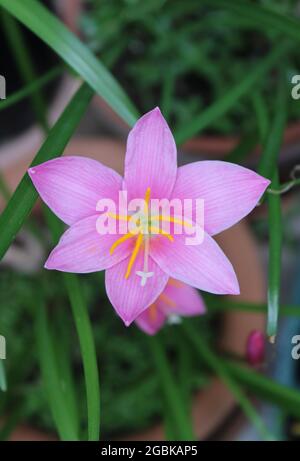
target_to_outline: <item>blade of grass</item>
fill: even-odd
[[[269,251],[268,274],[268,305],[267,332],[271,342],[275,341],[277,330],[279,308],[280,292],[281,264],[282,229],[281,206],[281,200],[280,195],[272,194],[267,194],[269,210]],[[286,89],[283,74],[280,74],[279,86],[274,107],[274,118],[267,136],[262,140],[264,147],[257,171],[262,175],[272,180],[271,188],[278,189],[279,185],[278,169],[277,165],[287,117],[287,112]],[[265,131],[261,127],[261,132]]]
[[[63,273],[63,278],[69,298],[75,324],[79,340],[84,370],[86,388],[88,419],[88,435],[89,441],[98,441],[100,434],[100,390],[99,375],[96,352],[91,323],[89,317],[87,308],[80,284],[79,278],[73,274]],[[45,207],[45,214],[49,227],[51,230],[54,243],[56,244],[63,231],[63,225],[50,210]]]
[[[280,195],[268,194],[269,216],[269,250],[268,273],[268,305],[267,328],[267,333],[271,342],[274,342],[276,337],[279,311],[280,295],[281,267],[282,228],[281,201]],[[279,188],[278,172],[276,172],[273,177],[272,183],[272,187]]]
[[[53,329],[59,340],[54,342],[54,347],[57,360],[57,365],[60,377],[61,387],[67,408],[74,425],[77,434],[80,434],[80,422],[78,404],[78,399],[72,368],[71,344],[70,343],[69,333],[70,329],[64,324],[65,320],[65,315],[60,315],[65,311],[61,308],[59,313],[57,311],[53,324]]]
[[[67,289],[79,339],[83,363],[85,377],[87,400],[88,422],[88,437],[89,441],[98,441],[100,436],[100,390],[99,375],[96,351],[91,324],[88,314],[86,303],[80,285],[79,280],[74,274],[64,274],[64,281]]]
[[[60,117],[54,126],[31,164],[33,166],[62,155],[63,151],[72,135],[77,127],[92,97],[93,92],[85,83],[77,92]],[[33,207],[38,195],[27,173],[25,173],[15,192],[0,217],[0,260],[1,260]]]
[[[61,439],[64,440],[74,441],[78,440],[78,435],[76,432],[76,425],[73,420],[72,416],[69,412],[61,387],[60,377],[54,349],[53,338],[49,328],[49,324],[46,313],[46,308],[42,300],[42,296],[40,293],[36,313],[36,333],[40,366],[43,378],[43,382],[46,392],[49,405],[59,434]]]
[[[3,10],[1,10],[0,15],[3,28],[4,31],[14,57],[21,76],[25,84],[29,84],[35,81],[35,69],[29,54],[25,38],[19,25],[12,16],[8,14]],[[30,94],[33,109],[42,128],[47,132],[48,128],[46,105],[43,95],[40,91],[35,91]]]
[[[169,364],[161,343],[158,337],[149,337],[149,346],[160,380],[163,394],[170,413],[170,418],[168,418],[168,422],[173,419],[176,432],[178,435],[178,440],[185,440],[189,441],[195,439],[192,428],[192,424],[188,417],[187,411],[183,403],[181,394],[173,377],[170,369]]]
[[[242,389],[219,358],[211,349],[203,338],[197,332],[190,323],[184,321],[183,326],[184,330],[188,338],[195,348],[196,348],[199,355],[209,368],[217,374],[231,392],[248,418],[259,432],[264,440],[274,440],[273,436],[269,431],[260,417],[252,404]]]
[[[244,96],[251,91],[251,90],[266,74],[287,52],[291,45],[286,42],[281,42],[271,53],[258,64],[256,66],[253,71],[245,76],[245,78],[236,85],[227,91],[223,97],[215,102],[197,117],[187,123],[180,129],[176,130],[175,137],[178,144],[181,144],[194,135],[202,131],[218,118],[229,110]]]
[[[73,34],[52,14],[37,0],[4,0],[0,0],[0,6],[4,7],[8,12],[14,16],[47,44],[76,72],[110,105],[121,118],[131,126],[135,123],[138,113],[129,99],[115,79],[105,67],[77,37]]]
[[[2,359],[0,359],[0,389],[2,392],[6,392],[7,390],[7,385],[5,369],[4,364]]]
[[[41,77],[37,79],[23,88],[9,96],[6,100],[1,101],[0,106],[0,111],[4,110],[26,98],[32,94],[36,92],[36,90],[41,88],[45,86],[61,74],[62,68],[58,66],[46,73]]]
[[[253,106],[257,121],[257,123],[259,131],[259,136],[262,143],[263,143],[265,139],[268,132],[269,124],[269,117],[266,105],[264,100],[260,92],[255,92],[251,98]]]
[[[243,310],[256,313],[266,313],[268,308],[267,304],[257,304],[242,302],[234,302],[226,300],[210,299],[205,298],[208,309],[210,311],[216,312],[230,310],[238,311]],[[292,305],[281,305],[281,314],[287,316],[296,316],[296,317],[300,316],[300,306]]]

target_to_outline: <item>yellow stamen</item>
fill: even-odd
[[[158,215],[151,217],[151,221],[154,220],[159,220],[167,222],[175,223],[183,225],[189,227],[193,227],[193,225],[185,221],[178,218],[176,218],[168,216],[161,215]]]
[[[148,187],[145,194],[145,206],[144,210],[145,214],[148,213],[148,208],[150,199],[150,195],[151,191],[150,187]]]
[[[122,243],[131,238],[135,236],[135,235],[130,232],[126,234],[113,243],[110,249],[110,254],[112,255],[115,249]]]
[[[136,241],[135,246],[133,250],[132,254],[130,258],[125,276],[125,279],[128,279],[129,276],[133,265],[135,261],[142,243],[143,239],[143,234],[139,234]]]
[[[174,308],[175,306],[176,308],[176,304],[175,301],[170,298],[170,297],[163,293],[159,296],[159,298],[160,300],[169,306]]]
[[[173,242],[174,241],[174,237],[171,235],[162,230],[157,227],[153,226],[150,226],[150,232],[151,232],[162,235],[166,237],[171,241]]]

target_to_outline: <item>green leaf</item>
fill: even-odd
[[[206,364],[209,367],[217,374],[232,393],[247,417],[258,430],[264,440],[274,440],[274,437],[269,432],[261,418],[256,411],[252,404],[235,379],[219,357],[212,350],[203,338],[197,332],[194,328],[191,323],[184,322],[183,327],[187,336],[201,358]]]
[[[268,308],[267,304],[258,304],[252,303],[231,301],[223,299],[219,299],[215,297],[205,297],[205,302],[207,306],[209,311],[217,312],[230,310],[237,311],[247,311],[257,313],[266,313]],[[294,305],[281,305],[281,314],[287,316],[300,316],[300,306]]]
[[[118,83],[105,67],[76,36],[69,31],[64,25],[37,0],[0,0],[0,6],[2,6],[28,28],[47,44],[76,72],[110,105],[121,118],[131,126],[135,123],[138,115],[136,110]]]
[[[280,294],[281,260],[282,230],[281,205],[281,199],[280,195],[271,193],[267,195],[269,208],[269,251],[268,274],[268,307],[267,330],[271,342],[275,341],[277,330],[279,308]],[[267,138],[262,140],[263,144],[263,152],[259,164],[258,170],[260,174],[272,180],[272,186],[275,190],[279,188],[278,166],[277,165],[287,117],[287,112],[286,89],[283,75],[281,73],[277,95],[274,107],[274,116]],[[266,131],[261,128],[261,132]]]
[[[7,385],[5,369],[4,364],[2,359],[0,359],[0,389],[2,392],[6,392],[7,390]]]
[[[87,398],[88,422],[88,429],[89,441],[98,441],[100,436],[100,385],[96,351],[91,324],[88,314],[87,308],[81,288],[78,277],[72,274],[64,274],[64,280],[67,289],[79,339],[84,369]]]
[[[31,165],[33,166],[44,162],[62,154],[68,142],[78,125],[93,95],[93,91],[86,85],[82,85],[51,130],[47,138],[34,159]],[[27,173],[26,172],[0,218],[0,260],[3,257],[34,205],[38,195]]]
[[[222,98],[215,102],[198,116],[177,130],[175,138],[179,145],[191,137],[207,128],[210,124],[231,109],[241,98],[249,93],[252,89],[266,74],[274,65],[278,61],[285,55],[291,44],[283,42],[258,64],[254,68],[252,72],[246,75],[244,79],[235,86],[227,91]]]
[[[78,404],[78,394],[77,396],[75,381],[72,370],[72,356],[71,349],[72,345],[70,340],[69,329],[66,328],[65,321],[65,316],[62,308],[56,314],[53,324],[53,330],[55,333],[55,337],[59,337],[59,341],[54,341],[54,346],[56,357],[58,370],[60,377],[61,388],[68,412],[74,424],[75,430],[78,435],[80,432],[80,422]]]
[[[262,96],[260,92],[256,92],[252,95],[251,99],[255,113],[256,116],[259,133],[259,135],[261,143],[265,141],[269,126],[269,117],[268,112],[265,101]]]
[[[192,423],[189,419],[187,410],[183,402],[183,399],[181,393],[173,376],[166,356],[161,343],[158,337],[149,337],[149,345],[161,384],[163,394],[169,413],[169,417],[167,417],[167,423],[173,420],[176,427],[177,440],[195,440],[192,427]]]
[[[73,419],[61,388],[61,379],[55,354],[54,339],[50,330],[49,323],[47,317],[46,308],[40,297],[36,312],[36,334],[40,366],[42,373],[44,386],[45,386],[47,398],[57,429],[61,439],[64,440],[74,441],[78,440],[78,435],[76,431],[76,424]]]
[[[282,227],[281,200],[280,195],[268,194],[269,216],[269,250],[268,273],[268,306],[267,329],[267,333],[270,337],[270,341],[274,342],[276,337],[279,311],[280,295],[281,267],[281,258],[282,236],[283,232]],[[276,171],[273,177],[272,185],[275,189],[279,187],[278,172]]]
[[[100,385],[96,351],[92,328],[88,313],[87,307],[81,287],[79,278],[75,274],[64,273],[63,278],[70,301],[74,320],[79,340],[84,370],[87,399],[88,423],[88,437],[90,441],[98,441],[100,434]],[[61,223],[51,211],[46,208],[46,216],[48,224],[51,230],[55,245],[63,231],[63,227]]]

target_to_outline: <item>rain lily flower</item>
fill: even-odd
[[[250,365],[255,366],[262,364],[264,360],[265,356],[265,336],[261,331],[257,330],[253,330],[249,335],[247,339],[246,352],[247,361]]]
[[[173,316],[180,316],[190,317],[204,314],[206,310],[203,300],[196,290],[193,288],[176,280],[170,279],[164,290],[153,304],[141,313],[135,321],[138,327],[146,333],[150,335],[156,334],[168,320],[173,318]]]
[[[77,273],[84,273],[106,270],[105,281],[107,294],[113,306],[127,326],[154,302],[164,290],[170,277],[202,290],[218,294],[239,294],[239,286],[233,267],[212,236],[228,228],[246,216],[255,206],[269,184],[268,180],[241,166],[221,161],[200,161],[177,168],[177,155],[175,142],[168,126],[159,109],[155,108],[139,119],[129,134],[127,144],[124,179],[116,172],[92,159],[72,156],[54,159],[29,169],[29,174],[42,199],[60,219],[70,226],[51,253],[44,267],[48,269]],[[150,202],[154,199],[183,200],[188,199],[192,202],[191,211],[194,217],[194,205],[200,197],[204,202],[203,240],[199,245],[187,245],[185,233],[175,235],[174,229],[168,233],[158,227],[161,222],[186,224],[183,219],[161,213],[154,216],[149,211]],[[140,226],[137,232],[100,234],[97,225],[100,213],[97,206],[99,199],[111,199],[114,203],[118,203],[120,191],[126,191],[129,200],[143,199],[145,205],[144,214],[139,221]],[[124,220],[130,220],[131,216],[123,216],[118,207],[118,212],[109,217],[119,224]],[[195,225],[198,229],[201,225],[195,221]]]

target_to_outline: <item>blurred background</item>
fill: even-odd
[[[300,161],[300,99],[292,98],[292,77],[300,73],[299,45],[271,24],[255,21],[255,15],[241,14],[236,5],[244,2],[171,0],[50,0],[41,2],[92,50],[110,70],[142,114],[158,105],[180,141],[179,164],[206,159],[218,159],[239,163],[255,170],[259,163],[272,122],[278,110],[279,79],[284,88],[286,115],[284,134],[279,156],[280,182],[285,183],[295,179]],[[50,336],[57,337],[55,354],[71,388],[70,408],[77,416],[82,432],[86,430],[83,374],[77,337],[70,311],[69,302],[59,274],[45,271],[43,265],[52,245],[39,202],[0,264],[0,332],[7,340],[6,380],[0,392],[0,439],[40,439],[57,437],[41,373],[40,336],[35,320],[37,286],[43,286]],[[0,74],[6,79],[6,99],[0,100],[0,133],[1,209],[5,205],[52,126],[80,84],[75,74],[37,37],[1,9],[1,51]],[[80,277],[92,319],[101,376],[102,422],[102,438],[155,440],[164,438],[163,419],[165,403],[148,349],[147,337],[134,326],[127,329],[115,314],[106,296],[103,273]],[[199,360],[193,349],[184,344],[178,326],[172,324],[159,334],[171,360],[172,368],[188,394],[188,403],[193,415],[197,437],[210,440],[259,440],[260,436],[244,416],[231,393]],[[268,263],[269,230],[267,205],[263,203],[246,220],[220,235],[218,240],[236,269],[241,287],[241,295],[233,300],[260,306],[266,302]],[[128,126],[96,95],[65,152],[93,157],[122,172]],[[260,311],[225,309],[232,300],[207,296],[208,314],[195,321],[200,334],[225,354],[245,360],[247,339],[251,331],[265,329],[265,314]],[[300,195],[297,186],[282,194],[283,231],[281,304],[300,306]],[[271,379],[300,391],[300,362],[291,358],[291,337],[300,333],[300,316],[282,316],[275,346],[266,344],[265,358],[258,369]],[[300,421],[277,405],[271,405],[267,399],[253,398],[258,411],[277,438],[293,440],[300,437]],[[258,4],[271,12],[300,21],[300,2],[296,0],[261,0],[247,4]],[[212,108],[198,133],[188,137],[189,128],[207,108]]]

